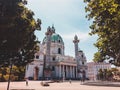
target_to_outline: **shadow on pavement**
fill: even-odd
[[[104,82],[100,81],[102,82],[85,82],[81,85],[83,85],[96,86],[102,86],[115,87],[120,87],[120,82],[117,83],[113,82]]]
[[[34,89],[9,89],[12,90],[36,90]]]

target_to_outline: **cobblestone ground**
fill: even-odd
[[[50,86],[46,86],[45,88],[45,86],[41,86],[40,81],[29,81],[28,85],[27,87],[25,81],[22,82],[11,82],[10,85],[10,90],[120,90],[120,87],[115,87],[101,86],[91,86],[83,85],[79,82],[77,81],[72,82],[74,81],[71,82],[73,83],[66,82],[54,83],[50,83],[49,82]],[[7,82],[0,82],[0,90],[6,90],[7,86]]]

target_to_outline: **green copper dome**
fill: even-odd
[[[51,37],[51,42],[64,44],[63,40],[59,34],[53,33]],[[46,36],[43,40],[43,43],[46,43]]]

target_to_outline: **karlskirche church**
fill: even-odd
[[[87,78],[87,61],[85,55],[81,49],[80,51],[78,46],[79,40],[76,34],[73,38],[73,42],[75,50],[75,57],[70,56],[66,56],[64,52],[65,50],[64,42],[62,38],[59,34],[56,33],[54,26],[51,27],[49,26],[46,31],[45,36],[42,42],[40,43],[39,44],[39,50],[35,55],[34,61],[30,63],[26,66],[26,70],[25,77],[30,79],[39,80],[44,78],[45,79],[74,79]]]

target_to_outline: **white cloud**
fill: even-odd
[[[75,35],[77,35],[80,40],[80,48],[83,49],[86,54],[88,59],[89,59],[90,61],[93,56],[93,54],[96,50],[94,48],[93,43],[95,42],[96,36],[89,36],[88,32],[90,24],[85,17],[86,14],[84,9],[85,5],[85,3],[83,3],[83,0],[28,0],[28,8],[32,10],[35,14],[36,19],[37,18],[40,18],[42,21],[42,30],[40,32],[36,32],[37,37],[42,41],[42,40],[45,35],[44,33],[45,33],[48,26],[55,23],[56,33],[60,34],[63,39],[63,40],[65,43],[65,49],[66,54],[73,56],[74,54],[74,45],[72,41],[73,40]]]
[[[63,38],[69,40],[73,40],[74,36],[77,35],[81,42],[82,41],[83,42],[89,39],[90,37],[88,34],[88,32],[83,32],[79,31],[77,32],[73,32],[65,34],[62,35]]]
[[[29,0],[28,3],[28,7],[33,8],[31,9],[35,12],[35,16],[37,12],[40,16],[44,16],[47,20],[54,22],[57,20],[57,21],[61,21],[68,20],[74,17],[74,18],[78,17],[82,18],[83,14],[83,11],[85,11],[81,9],[83,5],[79,5],[78,3],[79,3],[83,0],[78,1],[80,0],[38,0],[32,1],[34,0]],[[81,11],[82,11],[82,13],[78,12]]]

